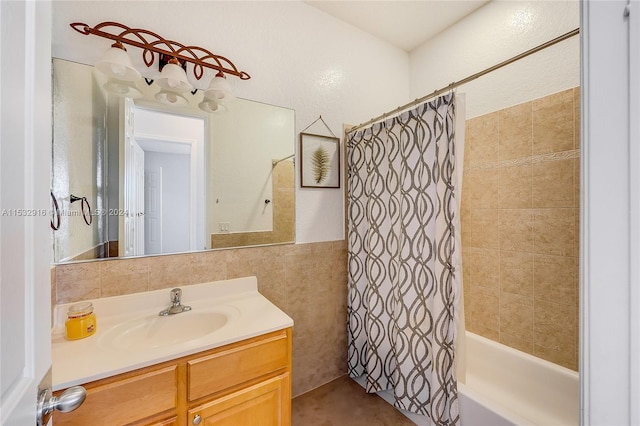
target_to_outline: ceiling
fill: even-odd
[[[306,3],[383,40],[403,50],[409,52],[440,32],[447,28],[490,1],[488,0],[428,0],[398,1],[388,0],[376,1],[366,0],[326,1],[304,1]]]

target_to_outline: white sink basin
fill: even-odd
[[[106,349],[112,348],[126,350],[165,347],[202,338],[224,327],[229,321],[230,314],[221,310],[208,310],[206,311],[189,311],[173,315],[165,316],[153,315],[129,320],[118,324],[106,330],[100,338],[100,345]]]
[[[65,338],[65,324],[68,309],[74,302],[58,305],[54,308],[54,326],[52,330],[52,381],[54,391],[93,381],[211,349],[281,329],[293,326],[293,320],[258,292],[257,280],[254,276],[189,285],[182,288],[182,303],[192,307],[190,311],[164,317],[159,316],[158,312],[168,307],[170,288],[88,300],[93,304],[97,320],[97,332],[88,338],[70,341]]]

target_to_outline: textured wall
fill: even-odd
[[[492,1],[438,35],[428,42],[411,52],[410,89],[412,98],[419,97],[499,63],[579,27],[580,3],[576,0],[563,1]],[[579,85],[580,54],[579,37],[575,36],[569,39],[488,74],[460,87],[459,91],[466,93],[467,103],[467,119],[538,98]]]
[[[258,279],[259,291],[294,319],[293,342],[293,366],[292,383],[294,396],[306,392],[346,373],[347,340],[346,329],[346,243],[342,241],[295,245],[281,245],[131,259],[119,259],[59,265],[52,270],[52,303],[56,304],[160,289],[226,279],[255,275]]]
[[[87,198],[93,212],[104,207],[101,192],[97,189],[95,184],[97,177],[102,171],[86,164],[103,165],[104,123],[105,108],[99,95],[91,96],[91,93],[99,92],[90,73],[85,73],[74,64],[62,61],[54,61],[53,99],[55,116],[53,122],[54,149],[69,166],[65,168],[55,165],[52,169],[52,191],[58,202],[63,217],[58,230],[53,234],[56,244],[54,258],[59,261],[67,260],[93,254],[103,241],[100,234],[105,226],[99,223],[104,220],[102,216],[93,216],[93,226],[87,226],[82,216],[80,200],[70,204],[70,195]],[[98,158],[91,163],[87,163],[85,158]]]
[[[575,88],[467,120],[462,205],[462,231],[466,324],[468,330],[564,366],[577,370],[578,362],[578,281],[580,180],[579,175],[579,89]]]

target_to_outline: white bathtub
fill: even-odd
[[[483,425],[577,425],[579,421],[579,386],[578,373],[568,369],[471,333],[466,332],[466,381],[458,384],[462,425],[470,426]]]
[[[458,385],[461,422],[463,426],[538,425],[542,426],[551,425],[555,426],[574,425],[579,424],[579,388],[578,373],[466,331],[466,380],[459,379]],[[417,425],[428,425],[427,418],[400,410]],[[390,393],[384,392],[379,395],[392,404],[393,397]]]

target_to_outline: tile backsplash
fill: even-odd
[[[346,374],[347,341],[346,328],[347,273],[346,241],[264,246],[137,258],[108,260],[57,265],[52,270],[52,303],[59,304],[82,300],[99,298],[255,275],[258,279],[259,291],[272,302],[294,319],[293,340],[293,395],[299,395]]]

